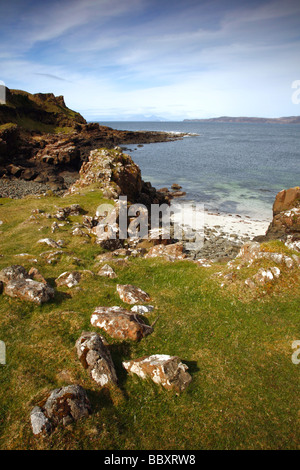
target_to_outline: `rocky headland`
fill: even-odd
[[[143,131],[138,132],[117,130],[95,123],[89,123],[79,114],[69,109],[66,105],[62,96],[55,97],[52,93],[44,94],[40,93],[34,94],[19,90],[10,90],[6,88],[6,104],[0,104],[0,196],[18,198],[31,193],[37,194],[47,190],[58,191],[66,190],[78,177],[78,172],[83,162],[87,162],[91,150],[102,148],[112,149],[116,146],[130,144],[141,144],[182,139],[185,135],[172,133]]]

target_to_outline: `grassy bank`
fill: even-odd
[[[259,290],[252,298],[229,286],[220,287],[220,279],[213,274],[226,269],[224,265],[202,268],[188,261],[171,263],[156,259],[133,258],[125,265],[114,266],[118,279],[87,276],[80,284],[80,289],[58,289],[54,300],[39,307],[0,294],[0,339],[6,343],[8,363],[0,368],[0,449],[284,449],[296,449],[300,443],[297,433],[299,422],[299,366],[292,363],[292,341],[299,339],[299,275],[293,270],[287,273],[282,289],[279,280],[274,288]],[[53,235],[50,228],[54,219],[48,219],[42,213],[29,220],[33,208],[52,213],[58,207],[78,202],[89,215],[94,215],[97,207],[103,200],[97,191],[62,199],[51,197],[13,201],[0,199],[1,240],[0,251],[0,269],[13,264],[21,264],[27,268],[35,265],[53,287],[56,277],[66,270],[87,269],[97,272],[96,257],[101,251],[92,238],[85,244],[81,238],[71,236],[71,225],[82,220],[81,216],[68,218],[70,222]],[[119,389],[100,389],[90,378],[77,359],[74,346],[82,330],[95,330],[89,323],[94,307],[119,305],[126,307],[116,293],[116,283],[133,283],[151,295],[155,310],[146,317],[150,324],[159,316],[154,333],[138,343],[116,341],[107,336],[120,383]],[[86,389],[93,408],[93,415],[65,428],[59,426],[48,438],[35,438],[32,433],[29,416],[32,407],[42,399],[48,391],[72,383],[78,383]],[[152,383],[127,375],[122,366],[123,360],[157,353],[177,355],[188,365],[193,379],[187,390],[180,395],[165,390]],[[35,243],[45,237],[65,240],[64,254],[56,264],[47,264],[39,254],[52,248]],[[21,253],[28,253],[39,262],[32,264],[29,257],[15,257]]]

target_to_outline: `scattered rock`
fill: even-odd
[[[154,310],[154,306],[150,305],[134,305],[131,309],[132,312],[143,315],[147,313],[149,313],[153,311]]]
[[[33,267],[28,272],[29,277],[33,279],[46,285],[48,283],[42,275],[37,268]]]
[[[161,257],[169,261],[181,260],[186,258],[186,254],[184,253],[183,252],[184,248],[182,242],[177,242],[179,243],[170,244],[168,245],[160,244],[153,246],[145,256],[145,258]]]
[[[114,365],[109,351],[107,347],[107,342],[99,334],[92,332],[83,332],[76,343],[76,348],[78,357],[84,368],[87,369],[92,379],[97,382],[100,386],[104,386],[112,384],[117,385],[118,381]]]
[[[8,267],[1,270],[0,273],[0,280],[4,283],[21,279],[26,279],[30,276],[29,275],[27,271],[23,266],[17,265],[13,265]]]
[[[42,244],[46,244],[52,247],[53,248],[61,248],[61,244],[60,243],[53,240],[49,238],[44,238],[46,239],[41,239],[36,243]]]
[[[90,238],[90,235],[85,232],[80,228],[76,227],[72,232],[73,237],[74,236],[85,237]]]
[[[113,269],[107,264],[105,264],[100,270],[98,273],[99,277],[100,276],[111,278],[116,278],[117,276],[117,275]]]
[[[58,287],[65,286],[71,288],[78,285],[82,277],[80,272],[76,271],[69,272],[69,271],[61,274],[55,281],[55,282]]]
[[[145,292],[139,288],[135,286],[129,284],[123,285],[118,284],[117,287],[117,291],[122,301],[129,304],[134,304],[140,302],[147,302],[151,300],[150,296]]]
[[[67,426],[73,422],[85,417],[88,417],[91,412],[91,406],[85,390],[80,385],[71,385],[53,390],[46,400],[39,406],[34,407],[31,413],[31,424],[33,432],[36,435],[51,433],[56,426],[60,424]]]
[[[154,329],[150,326],[146,325],[138,315],[119,307],[97,307],[91,317],[91,324],[102,329],[108,333],[111,337],[122,340],[127,339],[138,341],[147,335],[151,334]]]
[[[5,292],[8,296],[19,299],[33,302],[39,305],[43,303],[48,301],[54,297],[55,292],[53,288],[48,285],[41,282],[38,282],[29,278],[23,279],[21,278],[16,280],[10,281],[6,284],[5,288]]]
[[[161,385],[168,390],[174,389],[178,392],[182,392],[191,382],[192,378],[188,372],[187,373],[188,368],[178,357],[160,354],[150,356],[141,358],[123,363],[124,368],[131,374],[135,374],[143,379],[150,378],[157,384]]]

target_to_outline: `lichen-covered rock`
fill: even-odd
[[[55,281],[56,285],[59,287],[64,286],[68,286],[66,287],[71,288],[78,285],[82,277],[80,272],[76,271],[70,272],[69,271],[61,274]]]
[[[34,407],[31,413],[31,423],[34,434],[38,435],[42,433],[50,433],[57,425],[61,424],[65,426],[84,417],[88,417],[91,412],[91,405],[84,389],[78,385],[70,385],[52,391],[46,400],[39,406]]]
[[[156,383],[161,385],[168,390],[174,389],[178,392],[182,392],[191,382],[192,378],[188,372],[187,373],[188,367],[176,356],[172,356],[161,354],[157,354],[130,361],[124,362],[123,363],[124,368],[131,374],[135,374],[143,379],[150,378]]]
[[[27,271],[23,266],[17,265],[12,265],[1,270],[0,273],[0,282],[1,280],[4,284],[5,283],[19,279],[25,279],[29,277],[29,275]]]
[[[111,278],[116,278],[117,276],[117,275],[113,269],[112,267],[107,264],[106,264],[99,270],[98,275],[101,276]]]
[[[161,257],[169,261],[181,260],[186,258],[186,254],[184,253],[183,252],[183,244],[180,242],[177,243],[165,245],[166,244],[160,244],[153,246],[145,256],[145,258],[160,257]]]
[[[54,297],[55,293],[54,289],[48,285],[41,282],[38,282],[29,278],[24,279],[19,279],[12,281],[8,282],[5,287],[5,294],[11,297],[33,302],[39,305],[48,301]]]
[[[118,382],[115,369],[109,350],[108,350],[106,341],[101,336],[94,332],[83,332],[76,343],[76,348],[78,357],[84,368],[87,369],[92,379],[98,384],[103,387],[112,384],[116,386]]]
[[[280,269],[276,267],[272,267],[268,269],[260,268],[257,273],[253,276],[253,280],[259,283],[260,284],[264,284],[267,282],[273,281],[274,280],[280,276]]]
[[[150,305],[134,305],[131,309],[132,312],[143,315],[147,313],[149,313],[154,310],[154,306]]]
[[[146,325],[142,319],[138,315],[119,307],[97,307],[91,317],[91,324],[102,329],[108,333],[111,337],[122,340],[131,339],[129,340],[138,341],[147,335],[151,334],[154,329],[150,326]]]
[[[123,285],[118,284],[117,287],[117,291],[122,301],[129,304],[134,304],[140,302],[147,302],[151,300],[150,296],[146,292],[135,286],[129,284]]]
[[[39,406],[35,406],[32,410],[30,416],[31,424],[33,433],[36,435],[46,434],[50,434],[52,430],[52,426],[50,421],[45,415],[42,410]]]
[[[47,244],[47,245],[52,247],[53,248],[61,248],[62,244],[55,241],[54,240],[49,238],[44,238],[46,239],[41,239],[36,243],[43,244]]]

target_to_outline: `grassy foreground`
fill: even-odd
[[[299,312],[300,298],[299,275],[292,269],[281,289],[280,280],[274,289],[262,290],[249,298],[242,289],[222,287],[215,273],[226,269],[225,265],[203,268],[186,261],[169,263],[159,259],[129,259],[127,266],[114,266],[118,279],[87,276],[78,289],[58,289],[54,300],[40,307],[0,294],[0,339],[7,344],[7,365],[0,365],[0,449],[153,449],[161,450],[230,449],[295,449],[299,447],[299,366],[292,363],[292,342],[299,339]],[[96,257],[102,250],[92,241],[83,244],[83,239],[71,235],[71,225],[82,220],[81,216],[68,218],[71,222],[52,235],[50,227],[55,219],[48,219],[40,214],[30,221],[31,210],[37,208],[53,214],[55,208],[78,203],[92,216],[103,199],[97,191],[66,198],[47,197],[14,201],[0,199],[0,232],[0,269],[13,264],[20,264],[28,268],[36,266],[52,286],[56,277],[66,270],[87,269],[97,272]],[[83,330],[95,330],[89,323],[94,307],[119,305],[126,307],[116,293],[116,283],[132,283],[147,291],[151,296],[155,310],[146,317],[150,324],[159,316],[154,333],[138,343],[116,341],[107,336],[120,383],[119,389],[100,389],[89,377],[77,358],[74,345]],[[29,416],[32,408],[47,392],[70,383],[78,383],[86,389],[93,408],[93,415],[65,428],[59,426],[48,438],[36,438],[32,433]],[[165,390],[152,383],[127,375],[122,366],[123,360],[156,353],[178,355],[188,366],[193,379],[187,390],[180,395]],[[35,243],[45,237],[65,240],[64,256],[55,264],[48,265],[39,254],[52,248]],[[21,253],[28,253],[39,261],[34,264],[26,257],[16,257]]]

